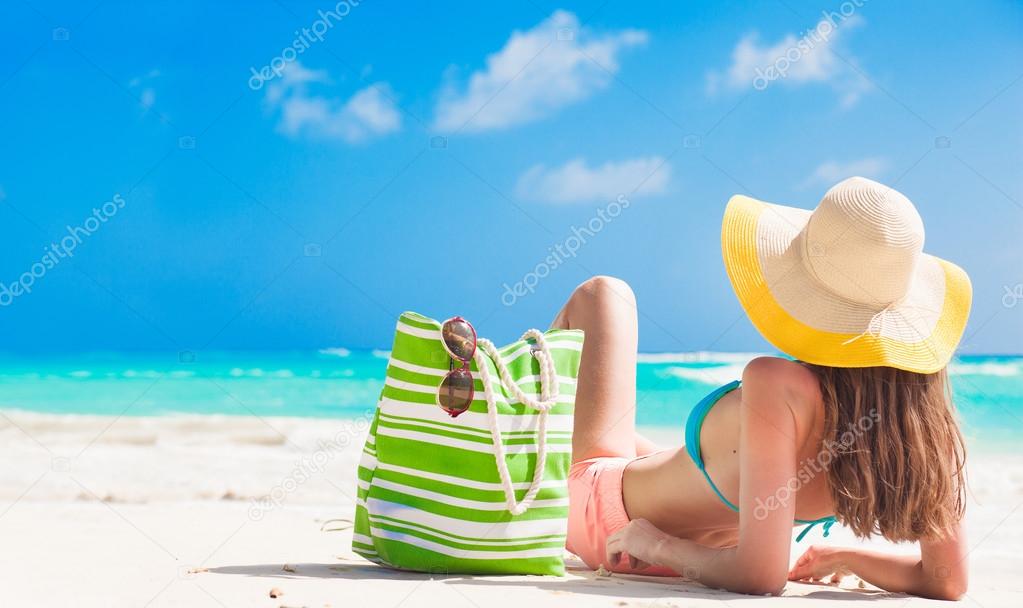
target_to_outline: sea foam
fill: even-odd
[[[688,367],[674,366],[661,371],[665,374],[687,380],[715,386],[722,385],[741,378],[745,364],[726,365],[703,367]]]
[[[637,357],[638,362],[651,364],[666,363],[739,363],[744,364],[759,356],[764,356],[769,353],[745,352],[728,352],[695,351],[689,352],[645,353],[640,353]]]
[[[1009,362],[994,362],[970,363],[952,362],[949,367],[950,374],[954,376],[956,375],[1012,377],[1020,375],[1020,367],[1016,364]]]

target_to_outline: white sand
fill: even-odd
[[[354,467],[361,442],[360,426],[342,421],[208,417],[147,419],[53,416],[4,412],[0,419],[0,581],[0,606],[346,606],[401,607],[693,606],[754,601],[809,606],[853,599],[882,601],[895,608],[928,601],[869,590],[843,590],[823,585],[788,584],[783,598],[753,598],[716,591],[676,579],[614,576],[600,579],[573,560],[567,577],[437,577],[386,570],[359,559],[349,551],[350,531],[320,531],[325,520],[351,515]],[[1018,573],[1023,542],[1023,458],[1000,454],[976,454],[971,461],[972,496],[968,518],[972,580],[966,603],[978,607],[1023,606],[1023,581]],[[850,534],[836,527],[825,543],[853,544]],[[273,587],[284,591],[280,598],[270,599]],[[270,494],[280,501],[253,502]],[[793,558],[804,548],[793,544]],[[907,552],[911,545],[888,549]]]

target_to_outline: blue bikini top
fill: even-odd
[[[707,473],[700,449],[700,435],[703,423],[710,410],[723,396],[739,387],[740,381],[736,380],[716,389],[705,397],[695,406],[687,420],[685,430],[685,446],[688,453],[707,481],[710,487],[722,502],[733,511],[738,512],[740,508],[725,497]],[[823,525],[824,537],[829,537],[830,528],[837,522],[834,516],[830,516],[813,520],[794,519],[796,524],[808,524],[797,537],[795,541],[800,542],[812,528],[819,524]]]

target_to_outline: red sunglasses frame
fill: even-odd
[[[475,398],[474,382],[471,375],[470,363],[474,357],[478,344],[478,337],[475,329],[469,321],[459,316],[455,316],[443,321],[441,328],[441,342],[449,357],[449,369],[437,391],[436,400],[438,405],[453,418],[468,410],[468,406]],[[472,350],[466,359],[455,354],[449,346],[444,336],[444,328],[450,323],[464,323],[472,333]],[[468,376],[469,399],[465,409],[455,410],[444,406],[441,401],[441,392],[445,384],[448,383],[448,391],[449,401],[453,399],[453,389],[449,379],[459,376]],[[458,367],[453,367],[456,360],[462,364]]]

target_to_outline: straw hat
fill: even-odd
[[[765,338],[783,352],[805,362],[836,367],[888,366],[920,373],[936,373],[948,363],[965,329],[973,294],[968,276],[957,265],[924,253],[924,226],[912,202],[900,192],[863,177],[851,177],[830,188],[814,211],[767,203],[737,194],[729,202],[723,219],[722,246],[725,265],[734,290],[750,319]]]

